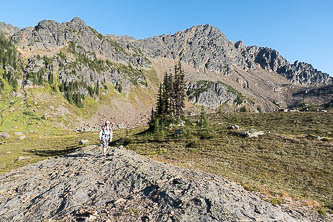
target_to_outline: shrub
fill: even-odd
[[[327,213],[326,210],[322,207],[318,209],[318,213],[323,216],[326,216]]]
[[[248,112],[247,108],[244,106],[243,105],[240,109],[240,112]]]
[[[272,198],[268,201],[274,205],[280,205],[284,203],[284,201],[282,199],[278,198]]]
[[[200,147],[199,141],[197,139],[193,139],[188,141],[187,142],[185,146],[187,148],[196,148]]]

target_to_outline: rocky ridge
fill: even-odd
[[[259,67],[279,74],[285,77],[293,83],[305,85],[324,85],[333,83],[333,79],[326,73],[316,70],[309,64],[296,61],[294,64],[290,64],[287,60],[280,55],[278,51],[266,47],[250,46],[246,47],[241,40],[233,44],[219,29],[210,25],[199,25],[171,35],[163,35],[145,39],[134,42],[134,45],[151,57],[165,57],[174,59],[178,59],[186,63],[191,65],[200,72],[213,71],[228,75],[232,75],[235,66],[244,70],[257,70]]]
[[[3,33],[8,36],[11,36],[20,30],[18,27],[13,26],[9,24],[3,23],[5,22],[0,22],[0,33]]]
[[[263,69],[277,73],[283,76],[293,83],[298,84],[309,86],[317,86],[324,85],[333,84],[333,78],[326,73],[324,73],[316,69],[310,64],[302,62],[296,61],[292,64],[291,64],[284,58],[279,54],[279,52],[271,48],[254,46],[250,46],[245,48],[252,59]]]
[[[312,215],[302,214],[298,211],[286,210],[282,207],[270,204],[254,194],[245,190],[241,186],[217,176],[184,169],[161,163],[143,157],[131,151],[111,148],[106,157],[101,157],[95,146],[89,146],[80,151],[57,158],[36,163],[0,176],[0,221],[40,221],[44,220],[55,221],[155,221],[289,221],[314,221],[318,219]]]

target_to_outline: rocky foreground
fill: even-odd
[[[264,201],[256,195],[243,189],[241,186],[217,176],[176,167],[158,162],[141,156],[131,151],[120,149],[110,149],[106,157],[100,155],[95,146],[89,146],[78,152],[36,163],[0,176],[0,221],[121,221],[289,221],[313,221],[321,219],[297,210],[287,210]]]

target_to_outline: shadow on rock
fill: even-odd
[[[61,156],[67,155],[66,156],[70,157],[72,156],[66,154],[72,153],[76,151],[81,148],[83,147],[79,146],[69,146],[64,149],[58,150],[29,150],[28,152],[38,156],[45,157]],[[77,155],[82,155],[80,154],[74,154]],[[89,155],[85,153],[84,155]]]

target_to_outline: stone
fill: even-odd
[[[79,141],[79,144],[82,145],[86,144],[90,141],[86,139],[83,139]]]
[[[127,127],[123,124],[117,124],[117,128],[119,129],[123,129]]]
[[[194,67],[199,72],[203,72],[212,71],[228,75],[232,74],[233,66],[239,67],[244,70],[257,70],[259,67],[268,71],[277,73],[291,81],[292,83],[306,85],[312,85],[323,84],[327,85],[333,83],[333,78],[327,74],[313,68],[311,64],[296,61],[292,64],[282,57],[278,51],[267,47],[249,46],[245,46],[242,41],[232,42],[218,29],[210,25],[197,25],[183,31],[178,32],[172,35],[161,35],[133,42],[135,46],[141,49],[144,53],[150,57],[161,57],[173,59],[178,59]],[[249,87],[246,82],[242,88]]]
[[[256,138],[260,136],[266,134],[262,131],[251,130],[247,131],[241,132],[236,132],[236,134],[242,137],[252,138]]]
[[[6,138],[10,138],[10,135],[8,133],[4,132],[0,132],[0,137]]]
[[[17,136],[20,136],[25,135],[21,132],[15,132],[14,134]]]
[[[329,76],[329,74],[320,71],[312,67],[312,65],[307,63],[296,61],[292,64],[291,64],[284,58],[280,55],[278,51],[266,47],[250,46],[246,48],[246,51],[255,63],[260,66],[260,67],[269,71],[275,72],[286,78],[292,82],[296,84],[309,85],[323,84],[327,85],[333,83],[333,78]]]
[[[20,161],[32,158],[29,156],[19,156],[17,160]]]
[[[238,130],[241,128],[237,125],[229,125],[227,128],[227,129],[232,130]]]
[[[20,136],[18,138],[19,140],[23,140],[27,137],[24,135]]]
[[[259,136],[264,135],[264,132],[263,131],[249,130],[251,131],[246,131],[245,133],[247,137],[251,138],[255,137],[256,138]]]

